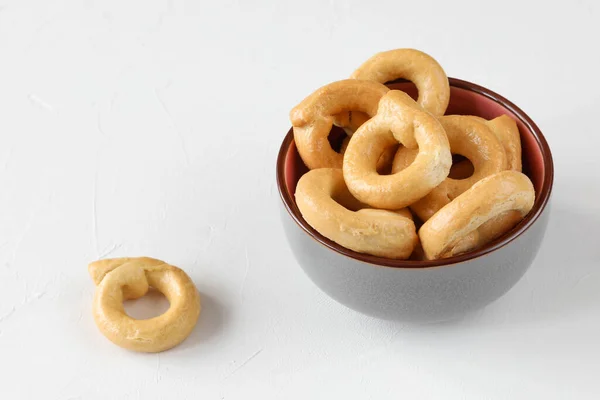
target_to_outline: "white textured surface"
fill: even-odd
[[[388,1],[372,7],[364,1],[252,1],[0,0],[0,399],[8,399],[432,399],[596,399],[600,397],[600,245],[600,167],[598,126],[600,53],[598,49],[600,6],[593,0],[563,1]],[[532,269],[510,293],[476,316],[450,324],[416,327],[374,320],[347,310],[317,291],[293,260],[279,225],[274,170],[277,149],[288,126],[288,110],[319,85],[344,77],[374,52],[398,47],[418,47],[437,58],[449,75],[480,83],[516,102],[542,127],[554,151],[556,169],[553,213],[545,243]],[[101,256],[153,255],[186,269],[203,295],[204,310],[197,328],[185,345],[159,355],[133,354],[111,344],[95,329],[90,310],[94,287],[86,272],[87,263]]]

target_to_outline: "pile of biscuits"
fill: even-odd
[[[296,203],[305,221],[325,237],[350,250],[382,257],[397,259],[432,260],[449,257],[478,249],[509,231],[529,213],[534,204],[535,192],[530,179],[521,172],[521,144],[517,123],[506,114],[490,120],[470,115],[445,115],[450,98],[449,82],[445,72],[434,58],[416,49],[397,49],[376,54],[360,66],[349,79],[333,82],[318,89],[293,108],[290,114],[297,150],[309,171],[299,179],[295,194]],[[418,91],[417,101],[401,90],[391,90],[384,84],[402,78],[413,82]],[[343,128],[347,135],[339,150],[333,149],[329,138],[333,125]],[[453,165],[452,154],[463,156],[467,159]]]

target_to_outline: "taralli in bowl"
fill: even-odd
[[[390,91],[381,99],[377,114],[359,128],[350,140],[343,159],[343,173],[350,192],[359,200],[373,207],[385,209],[399,209],[410,205],[427,194],[441,183],[448,175],[452,162],[449,143],[445,132],[439,121],[429,113],[425,111],[408,95],[400,91]],[[404,170],[392,175],[379,175],[376,169],[377,162],[386,149],[399,143],[409,148],[418,147],[419,151],[413,163]]]
[[[448,177],[424,197],[412,204],[410,208],[422,221],[426,221],[439,210],[478,181],[488,176],[506,169],[506,156],[505,151],[501,143],[486,123],[467,116],[452,115],[440,117],[439,120],[444,128],[450,144],[450,151],[454,154],[458,154],[464,156],[471,161],[474,169],[473,174],[467,178],[461,179],[453,179]],[[404,148],[396,154],[392,168],[392,174],[400,172],[413,162],[415,150]]]
[[[450,83],[440,64],[429,55],[414,49],[396,49],[375,54],[355,70],[350,79],[334,82],[315,91],[294,108],[290,114],[297,151],[309,170],[328,168],[341,169],[343,180],[335,182],[336,187],[344,187],[355,199],[373,209],[392,212],[409,207],[421,223],[426,222],[481,180],[506,170],[520,172],[522,168],[520,134],[515,120],[505,114],[488,119],[481,115],[449,113]],[[351,250],[385,257],[416,260],[445,258],[471,251],[484,246],[509,231],[526,216],[519,210],[509,210],[489,217],[474,229],[462,235],[441,251],[422,251],[421,243],[409,245],[415,254],[406,254],[407,246],[402,244],[394,251],[387,236],[379,233],[371,235],[366,242],[361,229],[351,229],[355,239],[349,240],[346,222],[366,213],[370,215],[375,211],[350,210],[333,198],[331,181],[317,181],[325,175],[311,173],[309,178],[301,180],[296,198],[303,216],[311,226],[328,238]],[[414,83],[416,96],[397,90],[388,90],[387,84],[397,78]],[[342,127],[346,135],[345,139],[331,134],[333,126]],[[306,192],[307,180],[320,190]],[[390,213],[379,213],[378,225],[385,216],[392,218]],[[467,158],[453,165],[453,156]],[[338,172],[328,171],[329,175],[339,176]],[[323,201],[315,202],[317,192]],[[466,214],[453,217],[466,219]],[[381,239],[380,247],[373,243]],[[330,217],[345,214],[344,218]]]
[[[469,232],[464,231],[462,239],[441,252],[438,259],[425,257],[422,243],[418,242],[408,259],[378,256],[350,249],[320,233],[318,222],[309,223],[298,207],[296,196],[299,181],[310,171],[304,163],[297,150],[292,129],[288,131],[281,145],[277,161],[277,184],[281,199],[280,217],[287,242],[297,263],[312,282],[323,292],[342,305],[372,317],[401,321],[405,323],[430,323],[454,319],[483,308],[503,296],[519,281],[531,265],[541,247],[551,213],[550,206],[554,172],[551,151],[541,131],[525,112],[497,93],[473,83],[449,77],[451,95],[446,115],[478,116],[489,122],[504,115],[517,124],[522,150],[522,171],[532,183],[535,193],[532,209],[523,217],[523,209],[503,212]],[[472,176],[472,163],[456,155],[451,171],[453,179]],[[393,91],[401,90],[417,100],[418,89],[411,83],[404,80],[385,84]],[[330,138],[333,147],[338,148],[346,135],[340,127],[333,127]],[[340,206],[353,213],[357,206],[333,197]],[[415,227],[422,231],[421,221],[415,216]],[[323,208],[321,214],[326,215],[327,209]]]
[[[417,88],[418,92],[417,102],[421,107],[435,116],[443,116],[447,108],[450,96],[450,90],[447,75],[439,63],[431,56],[421,51],[414,49],[396,49],[378,53],[363,63],[350,77],[354,79],[367,80],[385,83],[403,78],[413,82]]]
[[[331,148],[328,138],[333,124],[334,116],[344,111],[361,111],[372,117],[377,111],[377,107],[380,99],[389,89],[380,83],[369,81],[343,80],[332,83],[320,88],[307,97],[290,112],[290,119],[293,125],[295,141],[301,156],[306,165],[311,169],[322,168],[341,168],[343,156]]]
[[[201,309],[199,294],[193,282],[183,270],[156,259],[144,257],[137,258],[121,258],[100,260],[90,264],[88,270],[97,287],[93,303],[93,314],[96,324],[103,335],[120,347],[135,351],[152,353],[165,351],[178,345],[189,336],[197,322]],[[170,308],[162,315],[147,320],[136,320],[127,315],[123,306],[123,301],[144,296],[151,286],[164,294],[170,304]]]
[[[417,102],[426,110],[436,116],[444,115],[449,102],[450,92],[448,79],[444,70],[434,58],[424,52],[414,49],[396,49],[376,54],[366,61],[350,75],[352,79],[377,81],[384,84],[399,79],[406,79],[412,81],[418,89],[418,97]],[[341,127],[350,136],[365,122],[369,119],[369,115],[358,111],[348,111],[348,112],[337,115],[334,121],[335,125]]]
[[[396,213],[383,210],[369,209],[353,198],[346,186],[341,169],[333,169],[324,168],[309,171],[299,180],[295,195],[297,204],[305,219],[325,236],[345,247],[356,251],[383,257],[407,259],[413,250],[417,241],[416,228],[409,211],[405,209]]]
[[[524,174],[514,171],[503,171],[481,180],[441,209],[420,228],[419,235],[422,247],[426,258],[431,260],[468,251],[478,246],[480,241],[488,242],[491,236],[498,235],[497,231],[490,231],[478,232],[479,238],[472,239],[472,248],[462,247],[458,252],[454,247],[468,235],[474,232],[485,223],[507,212],[515,212],[519,214],[519,219],[527,215],[533,206],[535,198],[535,193],[532,183]]]

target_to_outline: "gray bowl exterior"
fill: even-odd
[[[282,202],[280,208],[283,227],[294,256],[308,277],[324,292],[339,303],[364,314],[383,319],[422,323],[438,322],[458,318],[470,312],[483,308],[509,291],[520,279],[531,265],[537,254],[546,231],[550,210],[549,202],[534,223],[524,232],[501,248],[474,259],[440,267],[418,268],[392,268],[362,262],[329,249],[306,233],[291,217]]]

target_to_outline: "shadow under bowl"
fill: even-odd
[[[281,146],[277,162],[277,182],[282,202],[280,207],[281,219],[288,242],[296,259],[308,277],[324,292],[339,303],[364,314],[384,319],[400,320],[408,322],[434,322],[453,319],[486,306],[503,295],[517,283],[531,265],[539,249],[547,227],[554,173],[552,155],[547,142],[536,124],[516,105],[491,90],[463,80],[449,78],[451,93],[450,101],[446,114],[474,115],[489,119],[505,114],[517,121],[521,139],[523,171],[532,181],[536,194],[536,199],[532,210],[516,227],[488,245],[475,251],[444,259],[427,261],[396,260],[359,253],[345,248],[321,235],[304,220],[296,204],[294,196],[297,182],[308,170],[300,158],[294,143],[292,129],[289,130]],[[387,85],[392,89],[399,89],[416,98],[417,90],[411,82],[397,81]],[[344,132],[334,126],[331,137],[342,137]]]

